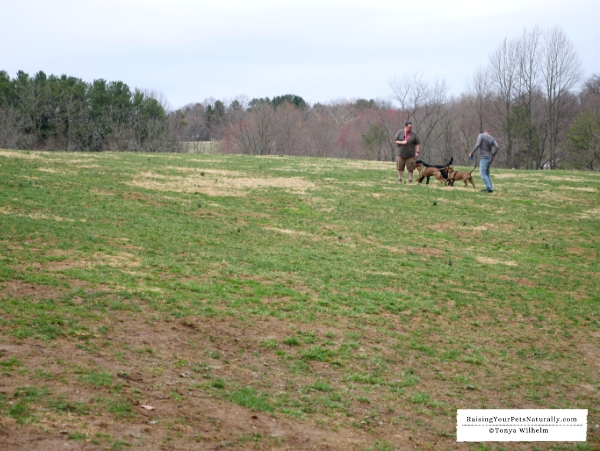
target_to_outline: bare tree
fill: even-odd
[[[389,84],[393,92],[393,97],[398,103],[406,121],[413,121],[415,124],[415,129],[421,141],[421,154],[425,156],[429,147],[433,147],[440,136],[437,127],[441,118],[442,107],[446,102],[446,86],[445,81],[437,81],[432,84],[425,80],[422,74],[415,73],[398,80],[394,80]]]
[[[525,163],[527,169],[533,169],[534,161],[542,159],[539,150],[544,147],[540,140],[540,128],[534,115],[534,102],[539,91],[541,31],[537,26],[529,31],[525,29],[518,45],[518,72],[516,92],[516,103],[519,107],[516,111],[516,120],[520,123],[516,126],[522,131],[522,140],[524,145]]]
[[[490,96],[490,78],[486,68],[478,67],[472,78],[467,81],[467,93],[469,102],[476,113],[478,124],[478,132],[481,133],[484,131],[484,124],[486,121],[486,112],[490,106],[489,98]]]
[[[386,137],[385,156],[384,158],[389,161],[395,161],[396,159],[398,148],[394,141],[394,137],[398,130],[400,130],[404,125],[404,116],[402,112],[393,108],[389,105],[376,109],[376,113],[378,116],[377,124],[384,130]]]
[[[404,114],[405,121],[413,121],[416,113],[421,107],[427,103],[429,96],[429,84],[423,79],[423,75],[418,73],[414,73],[411,75],[406,75],[402,78],[392,80],[389,84],[392,90],[394,99],[399,105],[400,109]]]
[[[274,153],[281,155],[305,155],[310,147],[306,143],[304,128],[304,119],[303,115],[298,108],[288,102],[284,102],[275,109],[274,120],[271,131],[273,136]]]
[[[225,144],[223,148],[227,152],[257,155],[268,155],[274,153],[273,127],[275,113],[273,108],[269,103],[264,103],[254,107],[243,119],[231,124],[226,130],[224,136]]]
[[[555,168],[561,157],[559,150],[559,140],[562,134],[566,129],[576,113],[576,99],[572,92],[578,83],[582,74],[581,63],[571,42],[559,26],[555,26],[545,34],[543,44],[541,69],[547,104],[547,126],[549,143],[549,160],[551,168]]]
[[[328,114],[321,114],[313,109],[307,120],[307,130],[310,140],[310,155],[328,158],[333,156],[335,145],[339,136],[339,123],[335,118]]]
[[[503,139],[506,151],[506,162],[508,166],[513,167],[513,150],[515,135],[515,125],[512,114],[512,108],[514,104],[518,82],[518,42],[504,39],[502,45],[491,54],[489,60],[489,68],[487,72],[490,77],[490,82],[493,92],[495,98],[493,103],[500,122],[500,127],[493,127],[499,132]]]

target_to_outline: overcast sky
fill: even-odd
[[[208,98],[231,99],[243,94],[250,98],[291,94],[301,95],[309,103],[325,103],[342,98],[391,98],[390,81],[412,73],[422,73],[428,81],[445,80],[450,94],[464,92],[465,83],[478,67],[487,64],[489,54],[501,44],[504,38],[516,38],[536,25],[546,29],[559,24],[573,44],[582,62],[585,77],[600,73],[600,0],[504,0],[493,2],[454,0],[385,1],[325,0],[281,1],[269,0],[101,0],[0,0],[0,68],[13,77],[19,69],[32,75],[41,69],[47,74],[76,76],[88,82],[102,78],[108,81],[123,81],[132,88],[151,89],[163,94],[173,109]]]

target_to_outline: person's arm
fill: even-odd
[[[415,157],[419,157],[420,153],[420,144],[416,144],[415,149]]]
[[[469,159],[470,158],[473,156],[474,152],[478,150],[482,143],[483,134],[479,134],[477,140],[477,141],[473,149],[469,155]]]
[[[500,148],[500,147],[496,140],[494,139],[492,144],[495,149],[495,150],[492,154],[492,160],[495,157],[498,152]]]

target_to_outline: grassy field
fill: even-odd
[[[495,194],[479,193],[483,182],[475,176],[477,188],[397,184],[393,163],[300,158],[178,154],[80,154],[4,151],[0,152],[0,449],[8,451],[24,449],[122,450],[285,449],[355,450],[520,449],[592,450],[600,448],[600,281],[600,173],[567,171],[528,172],[492,169]],[[456,443],[456,410],[460,408],[589,408],[587,443]]]

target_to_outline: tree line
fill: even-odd
[[[0,147],[19,149],[38,149],[72,151],[99,151],[104,150],[127,151],[177,151],[180,147],[169,125],[169,114],[154,94],[136,89],[132,91],[123,81],[109,82],[101,79],[88,83],[71,76],[47,76],[42,70],[32,77],[20,70],[12,80],[5,71],[0,71]]]
[[[242,96],[231,101],[208,99],[201,103],[189,104],[174,113],[172,124],[179,140],[191,142],[218,141],[222,152],[264,155],[275,154],[384,160],[394,160],[396,149],[392,138],[407,120],[412,120],[422,143],[422,157],[433,162],[444,162],[453,156],[458,163],[468,164],[467,156],[480,132],[488,128],[503,147],[497,162],[506,167],[531,169],[550,168],[572,168],[600,170],[600,75],[594,75],[583,81],[581,65],[572,44],[559,26],[544,30],[539,28],[524,31],[520,37],[505,40],[489,56],[488,61],[477,69],[467,82],[465,92],[457,96],[449,96],[445,82],[428,80],[424,74],[412,73],[390,82],[390,98],[386,100],[340,100],[310,106],[300,96],[292,95],[248,100]]]
[[[130,89],[125,83],[100,80],[88,83],[74,77],[46,75],[41,71],[31,77],[22,71],[12,80],[6,72],[0,72],[0,147],[23,149],[44,149],[74,151],[180,151],[187,148],[205,149],[208,142],[221,152],[260,155],[272,154],[393,161],[397,150],[392,138],[408,119],[421,139],[421,156],[435,164],[453,157],[458,164],[468,164],[467,156],[480,132],[488,128],[503,148],[496,162],[506,167],[531,169],[550,168],[571,168],[600,170],[600,74],[583,81],[581,64],[571,42],[559,26],[544,30],[536,26],[515,38],[506,38],[470,77],[462,94],[450,97],[444,81],[428,79],[426,75],[416,72],[391,81],[389,99],[344,99],[310,105],[301,97],[294,94],[252,99],[240,96],[232,100],[210,98],[173,111],[154,93]]]

